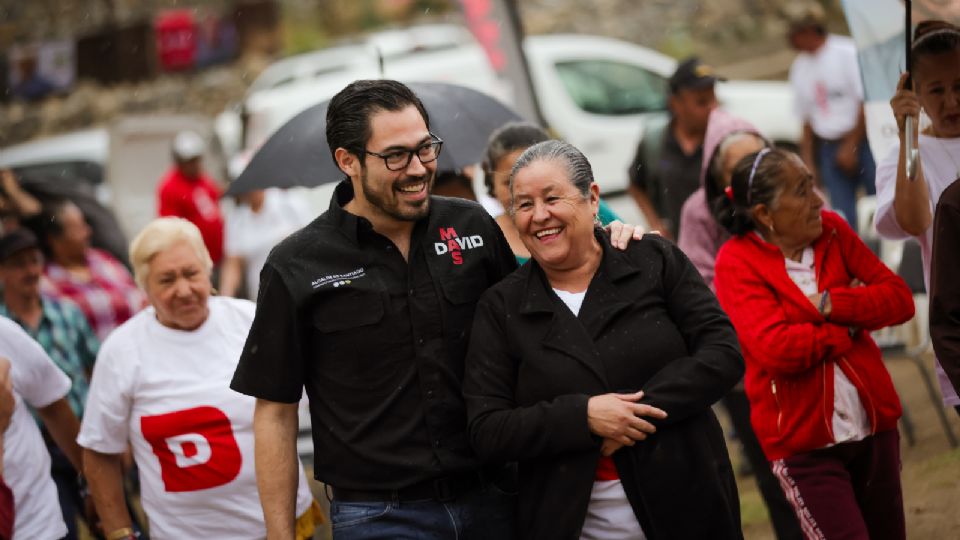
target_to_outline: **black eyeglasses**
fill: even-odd
[[[432,140],[411,150],[402,149],[383,154],[366,150],[363,152],[383,159],[387,169],[393,171],[398,171],[406,169],[412,161],[414,155],[416,155],[421,163],[428,163],[438,159],[443,142],[440,138],[430,133]]]

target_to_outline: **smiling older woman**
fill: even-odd
[[[823,200],[814,188],[813,176],[796,154],[780,150],[764,149],[744,157],[734,168],[731,194],[718,209],[718,219],[734,236],[718,253],[715,281],[718,298],[736,327],[746,360],[745,384],[755,433],[808,538],[844,538],[903,539],[905,530],[900,481],[897,423],[901,410],[899,399],[870,331],[907,321],[914,313],[912,296],[908,287],[877,258],[838,214],[823,210]]]
[[[732,327],[695,268],[672,243],[649,234],[620,252],[594,226],[599,191],[586,158],[575,147],[559,141],[547,141],[526,149],[513,168],[511,184],[512,212],[521,239],[533,260],[487,291],[479,302],[468,355],[464,387],[472,444],[484,459],[519,461],[519,537],[552,539],[585,538],[742,538],[737,493],[721,429],[709,407],[736,383],[744,370]]]
[[[145,291],[151,306],[116,329],[102,346],[96,364],[78,442],[84,447],[84,467],[107,538],[133,538],[130,518],[123,500],[121,455],[131,443],[142,486],[142,502],[153,538],[263,538],[266,533],[255,479],[253,424],[255,399],[231,391],[229,385],[254,315],[254,304],[245,300],[211,297],[211,261],[197,227],[181,218],[161,218],[148,225],[132,243],[130,252],[137,282]],[[296,507],[310,533],[316,510],[301,469]]]

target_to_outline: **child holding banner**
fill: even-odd
[[[924,21],[917,26],[911,53],[912,73],[902,73],[896,92],[890,103],[897,121],[900,142],[878,166],[876,180],[878,194],[875,224],[880,235],[886,238],[899,239],[915,238],[921,245],[925,281],[930,291],[930,273],[933,236],[931,211],[946,188],[960,177],[960,28],[944,21]],[[930,118],[930,126],[919,132],[918,141],[920,161],[916,179],[909,180],[905,174],[903,145],[906,117],[913,117],[917,127],[921,109]],[[954,407],[960,414],[960,401],[955,390],[938,364],[938,376],[945,403]],[[906,87],[907,77],[912,77],[914,90]]]

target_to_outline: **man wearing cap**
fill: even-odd
[[[649,227],[672,239],[679,237],[680,212],[683,204],[690,195],[700,187],[699,178],[703,151],[702,146],[710,113],[717,104],[714,88],[718,79],[712,68],[694,56],[681,63],[669,80],[669,118],[651,120],[646,124],[635,156],[628,172],[630,180],[629,190],[643,213]]]
[[[19,228],[9,232],[0,239],[0,282],[3,288],[3,302],[0,306],[0,314],[14,321],[41,346],[54,363],[71,381],[65,398],[76,417],[82,417],[89,384],[89,379],[99,347],[99,342],[81,310],[72,303],[42,296],[40,292],[40,278],[43,273],[44,259],[35,235],[27,229]],[[59,447],[44,427],[43,438],[51,457],[51,474],[56,484],[64,519],[69,531],[68,538],[76,538],[76,516],[82,513],[84,502],[76,471],[65,453]]]
[[[206,148],[206,144],[202,137],[193,131],[180,131],[173,141],[172,150],[174,165],[161,179],[158,189],[158,213],[160,217],[174,216],[186,219],[198,227],[215,268],[219,267],[223,254],[224,221],[218,202],[221,195],[221,189],[214,180],[203,172],[201,160]]]
[[[826,33],[824,9],[815,2],[788,5],[789,40],[792,47],[799,52],[790,69],[789,80],[794,90],[796,110],[803,121],[803,131],[800,148],[801,156],[811,170],[816,171],[821,183],[829,192],[831,205],[843,214],[852,227],[857,228],[856,201],[857,191],[861,186],[869,196],[875,194],[875,162],[867,143],[863,107],[864,92],[857,57],[856,46],[851,38]]]

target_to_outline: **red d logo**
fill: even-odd
[[[150,444],[161,465],[162,479],[167,492],[184,492],[213,488],[230,482],[240,473],[242,457],[233,434],[229,418],[220,410],[209,405],[190,409],[141,418],[141,429],[144,437]]]

